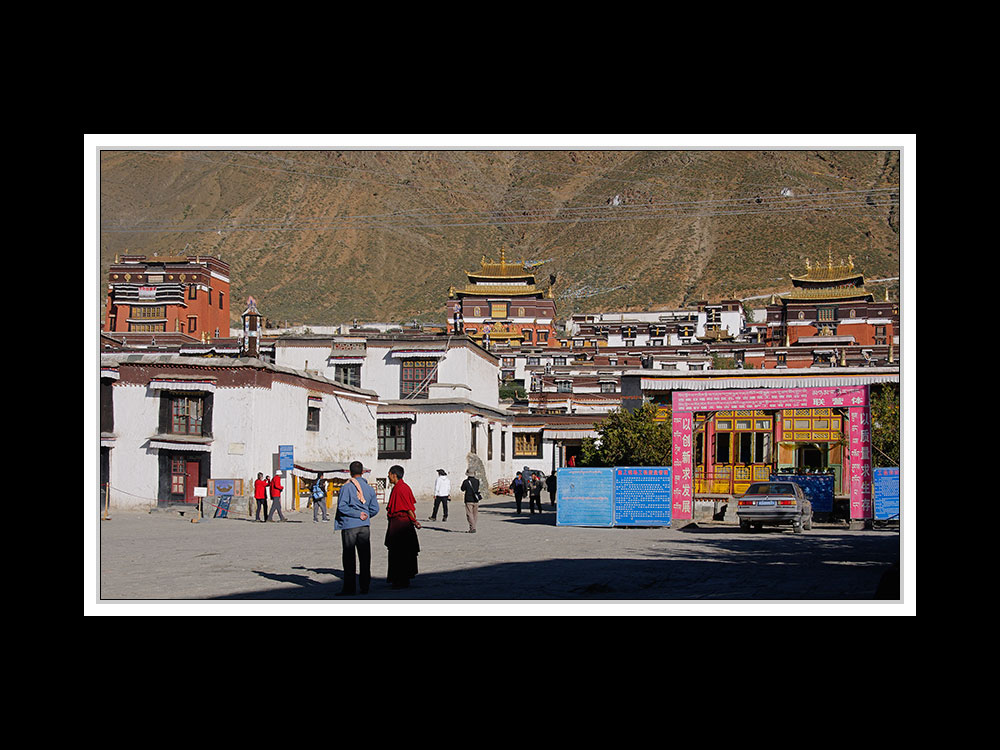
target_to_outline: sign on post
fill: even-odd
[[[900,472],[899,468],[877,468],[873,470],[874,510],[874,520],[900,520]]]
[[[672,474],[671,467],[615,467],[614,499],[614,526],[669,526],[671,521],[671,508]]]
[[[592,526],[671,526],[672,467],[625,467],[603,468],[563,467],[558,470],[557,495],[557,525]]]
[[[283,471],[294,469],[294,445],[279,445],[279,469]]]
[[[614,522],[613,492],[614,488],[614,476],[612,468],[581,468],[565,467],[558,470],[557,493],[557,525],[597,526],[610,527]]]

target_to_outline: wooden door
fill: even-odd
[[[185,459],[185,483],[184,502],[195,504],[197,500],[194,495],[194,488],[200,485],[200,465],[199,460]]]

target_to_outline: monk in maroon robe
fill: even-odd
[[[417,556],[419,552],[419,544],[416,531],[420,526],[415,513],[415,499],[411,489],[403,480],[403,468],[397,465],[389,469],[388,476],[392,489],[386,508],[388,525],[384,544],[388,549],[388,564],[387,581],[395,588],[406,588],[417,573]]]

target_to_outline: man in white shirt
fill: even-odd
[[[448,518],[448,503],[450,491],[450,480],[444,469],[437,469],[438,475],[435,484],[435,494],[433,510],[429,520],[436,521],[439,505],[443,507],[443,515],[442,519],[445,523]]]

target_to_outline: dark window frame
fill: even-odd
[[[412,420],[392,420],[386,419],[377,421],[377,446],[379,459],[410,459],[412,454]],[[388,448],[388,440],[392,440],[392,449]],[[399,441],[403,441],[401,450]]]

